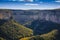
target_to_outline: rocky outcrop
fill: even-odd
[[[12,16],[10,15],[12,12],[13,18],[13,19],[21,23],[22,24],[27,22],[30,21],[39,19],[40,20],[45,20],[54,22],[59,23],[60,23],[60,9],[57,9],[53,10],[0,10],[0,15],[2,13],[8,17],[5,18]],[[7,12],[6,13],[6,11],[7,11]],[[9,14],[9,15],[8,16],[8,14]]]

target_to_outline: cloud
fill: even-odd
[[[38,6],[40,4],[37,4],[27,3],[23,5],[30,6]]]
[[[20,1],[25,1],[23,0],[17,0]]]
[[[33,2],[33,0],[8,0],[11,1],[20,1],[29,2]]]
[[[18,1],[16,0],[8,0],[11,1]]]
[[[31,2],[35,1],[33,0],[24,0],[26,3],[26,1]]]
[[[29,0],[27,1],[33,2],[33,0]]]
[[[60,2],[60,0],[56,0],[55,2]]]

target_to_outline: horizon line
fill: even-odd
[[[6,9],[7,10],[51,10],[60,9],[60,8],[56,8],[44,9],[18,9],[6,8],[0,8],[0,10]]]

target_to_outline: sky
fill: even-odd
[[[26,9],[24,10],[29,9],[53,9],[60,8],[60,0],[0,0],[0,9]]]

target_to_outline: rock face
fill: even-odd
[[[39,19],[41,19],[54,22],[59,23],[60,23],[60,12],[56,10],[52,10],[48,11],[42,11],[39,15]]]
[[[11,13],[13,14],[13,19],[21,23],[22,24],[27,22],[30,21],[39,19],[40,20],[45,20],[54,22],[59,23],[60,23],[60,9],[57,9],[53,10],[8,10],[8,12],[7,12],[4,10],[0,10],[0,15],[2,13],[8,15],[6,13],[12,14]],[[9,17],[11,16],[10,14]],[[7,17],[6,16],[6,18],[7,18]]]
[[[1,8],[0,13],[0,19],[8,19],[12,16],[12,12],[9,10],[2,10]]]
[[[60,10],[21,10],[19,11],[15,11],[16,14],[14,15],[14,19],[18,21],[23,22],[21,21],[25,22],[33,20],[38,20],[36,19],[43,20],[52,21],[53,22],[60,23]],[[13,11],[13,13],[14,13],[14,12]],[[19,18],[18,19],[18,17],[19,17]]]

